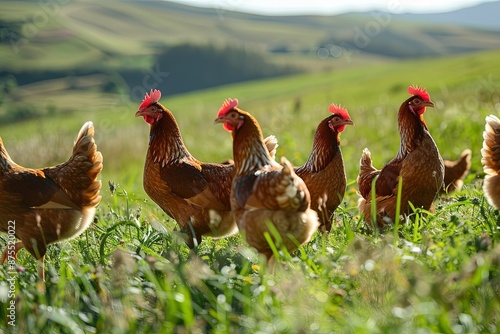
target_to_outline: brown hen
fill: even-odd
[[[485,131],[483,133],[483,145],[481,152],[482,157],[481,162],[486,175],[484,180],[483,187],[484,195],[490,205],[497,209],[500,208],[500,119],[494,115],[490,115],[486,117]]]
[[[365,147],[360,162],[360,170],[357,180],[361,197],[357,205],[367,224],[373,225],[372,218],[372,181],[377,177],[375,183],[376,219],[379,227],[383,227],[386,223],[395,221],[397,192],[399,179],[402,179],[402,189],[400,211],[401,216],[412,212],[410,203],[416,208],[430,210],[433,202],[439,190],[443,187],[444,171],[444,165],[437,146],[429,132],[423,116],[427,107],[434,107],[429,95],[426,90],[419,87],[409,86],[408,91],[411,96],[400,106],[398,114],[398,126],[400,134],[400,146],[397,155],[379,171],[372,166],[370,152]]]
[[[39,261],[39,276],[44,281],[44,258],[48,245],[61,241],[75,238],[88,228],[94,217],[96,207],[101,199],[100,193],[101,183],[97,178],[102,169],[102,155],[97,149],[94,139],[94,128],[92,122],[86,122],[81,129],[74,146],[72,155],[68,161],[53,167],[38,169],[31,169],[20,166],[11,159],[0,138],[0,204],[0,230],[9,233],[15,232],[15,237],[21,240],[12,247],[8,246],[2,257],[2,263],[7,260],[10,266],[14,261],[19,250],[24,248]]]
[[[203,236],[223,237],[231,235],[237,232],[237,226],[232,215],[230,205],[230,194],[231,184],[234,174],[234,165],[201,162],[191,155],[185,146],[177,123],[172,113],[158,102],[161,96],[161,92],[157,90],[151,90],[150,94],[146,95],[135,116],[142,116],[150,126],[149,147],[147,153],[144,170],[143,183],[145,191],[162,210],[176,221],[184,235],[187,235],[187,245],[192,248],[201,243]],[[277,142],[274,136],[266,138],[270,151],[274,154],[277,146]]]
[[[295,173],[290,163],[283,157],[281,165],[275,162],[267,151],[259,124],[251,114],[237,107],[239,101],[228,99],[224,103],[218,113],[215,123],[223,123],[224,128],[232,134],[233,142],[233,155],[236,172],[232,185],[231,196],[231,208],[239,228],[244,234],[249,245],[255,248],[268,259],[272,269],[274,259],[272,249],[266,238],[268,232],[277,247],[284,247],[289,251],[295,250],[302,244],[307,243],[318,226],[317,214],[310,207],[310,195],[304,182]]]
[[[340,147],[340,135],[345,129],[347,125],[354,125],[346,109],[331,103],[329,110],[332,114],[320,122],[315,133],[313,147],[308,159],[305,164],[295,169],[296,174],[303,179],[311,195],[311,208],[317,212],[320,223],[320,231],[325,232],[330,232],[332,227],[333,214],[343,199],[347,182],[342,154]]]

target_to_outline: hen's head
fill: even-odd
[[[213,123],[223,123],[223,128],[229,132],[233,132],[235,130],[240,128],[243,124],[244,120],[244,116],[239,108],[237,108],[238,104],[238,100],[234,99],[227,98],[223,103],[218,112],[217,117]]]
[[[329,111],[334,115],[329,116],[328,126],[334,131],[340,133],[345,130],[346,125],[354,125],[354,123],[351,119],[349,115],[347,110],[338,105],[332,103],[329,107]]]
[[[138,108],[138,110],[135,115],[137,117],[142,116],[146,122],[152,125],[157,122],[162,118],[164,111],[164,107],[160,104],[158,102],[161,97],[161,92],[158,90],[152,90],[151,88],[150,94],[146,93],[144,98],[142,102]]]
[[[418,116],[423,115],[427,107],[434,107],[434,103],[430,100],[430,96],[426,90],[420,86],[413,86],[409,86],[408,92],[411,96],[405,103],[408,107],[411,112]]]

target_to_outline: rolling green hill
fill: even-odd
[[[388,57],[392,58],[447,54],[465,51],[498,48],[500,43],[496,37],[496,32],[448,25],[417,23],[406,23],[397,20],[388,13],[366,13],[331,16],[298,16],[270,17],[219,10],[195,8],[164,1],[122,1],[114,0],[106,2],[91,0],[87,1],[72,1],[65,4],[43,5],[36,1],[3,1],[0,17],[3,27],[0,69],[10,68],[37,69],[57,68],[86,65],[91,67],[93,62],[98,61],[100,66],[144,65],[150,55],[154,54],[158,46],[192,42],[226,45],[230,44],[243,45],[262,52],[277,50],[291,54],[314,55],[323,44],[333,42],[341,46],[363,52],[363,56]],[[63,51],[65,58],[53,57]]]
[[[247,14],[222,10],[196,8],[165,1],[86,1],[77,1],[46,3],[35,1],[3,1],[0,16],[0,83],[9,77],[20,85],[51,80],[67,86],[69,90],[79,89],[81,80],[92,82],[95,91],[115,92],[120,89],[131,90],[141,82],[148,71],[158,66],[158,54],[171,47],[181,44],[212,45],[223,50],[227,47],[238,48],[250,53],[249,60],[253,54],[263,55],[263,62],[248,63],[242,60],[240,68],[251,67],[264,68],[265,62],[309,72],[355,67],[401,59],[440,56],[500,48],[497,32],[466,27],[401,21],[394,15],[376,12],[328,16],[295,16],[273,17]],[[176,61],[162,71],[171,72],[178,66]],[[208,69],[200,70],[199,77],[206,76],[212,65],[207,63]],[[186,53],[185,60],[196,58],[197,53]],[[184,78],[166,78],[177,83]],[[198,55],[199,63],[204,64],[202,55]],[[222,72],[224,68],[217,65],[216,71]],[[241,80],[248,80],[245,75],[241,75]],[[284,72],[278,68],[276,75]],[[274,75],[272,71],[268,71],[268,76]],[[183,65],[190,67],[192,62]],[[100,75],[99,81],[93,80]]]

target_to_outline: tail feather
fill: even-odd
[[[360,194],[366,199],[371,190],[371,183],[373,179],[380,171],[375,168],[372,164],[371,155],[370,151],[366,147],[363,151],[360,161],[360,170],[357,178],[357,182]]]
[[[488,202],[497,209],[500,208],[500,178],[499,174],[500,168],[500,121],[494,114],[486,117],[485,131],[483,133],[483,147],[481,150],[483,170],[486,174],[483,185],[484,194]]]
[[[371,152],[367,149],[369,148],[365,148],[362,153],[362,156],[360,160],[360,174],[365,173],[369,173],[377,170],[374,166],[373,168],[371,157]]]
[[[471,164],[471,155],[472,153],[470,149],[467,149],[462,152],[460,157],[459,159],[454,161],[448,160],[444,160],[445,169],[446,168],[452,168],[456,171],[456,175],[457,177],[461,177],[470,170]]]
[[[282,173],[286,175],[291,175],[293,171],[294,171],[292,166],[290,162],[286,157],[282,157],[281,160],[281,164],[283,167]]]
[[[82,190],[82,206],[93,207],[100,203],[101,198],[100,193],[101,185],[101,181],[97,179],[98,174],[102,171],[103,165],[103,158],[101,152],[97,151],[97,146],[94,139],[95,129],[92,122],[88,120],[82,127],[78,135],[73,151],[73,157],[84,157],[86,164],[82,164],[82,171],[85,181],[91,181],[87,188]]]
[[[76,148],[76,144],[80,142],[83,138],[89,136],[94,137],[95,130],[92,121],[88,121],[82,126],[77,136],[77,138],[75,142],[75,146]]]
[[[487,175],[484,181],[483,185],[483,189],[484,195],[490,205],[492,205],[494,208],[499,209],[500,207],[500,196],[499,192],[500,186],[500,176],[498,175],[491,176]]]
[[[271,157],[271,158],[275,160],[276,156],[277,147],[279,146],[277,138],[273,135],[267,136],[264,140],[266,147]]]
[[[483,147],[481,151],[482,157],[481,161],[484,169],[484,172],[488,175],[498,175],[500,170],[500,121],[495,115],[491,115],[486,117],[486,121],[485,130],[483,133]]]
[[[3,142],[2,138],[0,136],[0,170],[7,170],[11,169],[17,165],[11,158],[4,145]]]
[[[441,193],[449,193],[453,191],[457,191],[461,189],[463,185],[463,180],[467,175],[471,168],[471,157],[472,153],[470,149],[466,149],[461,153],[461,157],[456,161],[444,160],[445,172],[444,179],[445,187],[440,190]]]
[[[468,172],[470,172],[469,171],[471,167],[471,161],[472,151],[469,149],[465,149],[461,154],[461,158],[459,164],[462,168],[464,174]]]
[[[94,128],[93,123],[89,121],[84,124],[79,132],[73,148],[73,153],[70,159],[65,163],[46,169],[45,173],[58,183],[75,203],[82,207],[94,207],[100,202],[101,198],[100,194],[101,182],[97,178],[103,167],[103,158],[101,152],[97,151],[97,146],[94,139]]]

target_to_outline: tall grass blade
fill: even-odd
[[[371,186],[371,211],[372,225],[375,232],[375,237],[378,237],[379,233],[377,217],[378,216],[377,212],[376,201],[376,181],[378,180],[379,176],[380,175],[376,175],[372,181]]]
[[[396,202],[396,207],[394,221],[394,244],[396,245],[398,244],[399,236],[400,213],[401,207],[401,201],[402,191],[403,181],[402,177],[399,177],[398,184],[398,188]]]

